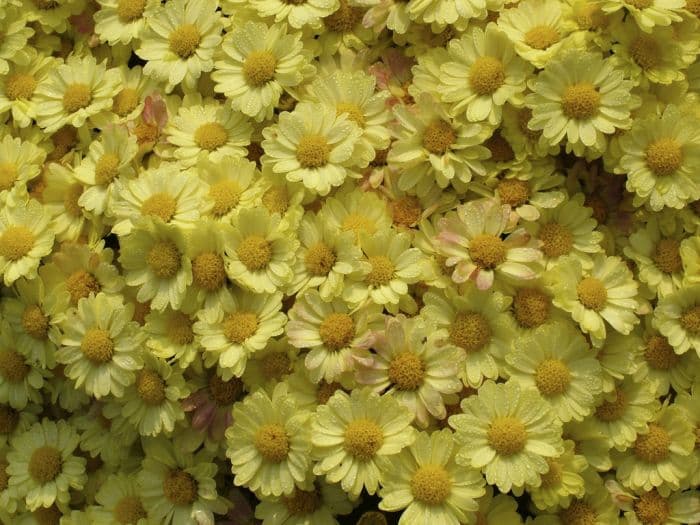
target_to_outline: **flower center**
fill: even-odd
[[[327,382],[323,380],[319,383],[316,394],[316,398],[319,404],[326,404],[330,398],[335,392],[339,390],[343,390],[342,385],[336,382]]]
[[[55,504],[50,507],[40,507],[33,511],[31,515],[36,521],[38,525],[59,525],[61,519],[63,515],[60,509],[59,510]]]
[[[452,482],[447,472],[443,466],[427,464],[418,468],[411,479],[410,484],[411,491],[415,499],[428,505],[441,505],[450,495],[452,486]]]
[[[325,137],[321,135],[312,134],[303,136],[298,143],[296,155],[298,161],[303,168],[317,168],[325,166],[328,163],[330,151],[330,147]]]
[[[538,25],[526,32],[524,36],[524,43],[533,49],[544,50],[560,41],[560,36],[558,31],[554,28],[548,25]]]
[[[658,269],[665,273],[670,274],[681,271],[682,269],[682,262],[679,249],[680,247],[680,242],[674,239],[661,239],[657,244],[654,253],[652,257]]]
[[[516,179],[505,179],[500,181],[497,187],[497,192],[502,202],[514,208],[516,208],[524,204],[528,201],[530,194],[529,182]]]
[[[136,135],[138,145],[154,145],[160,136],[160,131],[157,125],[153,124],[149,124],[144,122],[140,122],[135,128],[134,131],[135,137]]]
[[[352,103],[346,103],[342,102],[337,104],[336,109],[336,114],[339,115],[346,113],[349,119],[356,123],[360,128],[364,128],[366,121],[363,112],[360,107],[356,104]]]
[[[140,499],[136,496],[123,496],[117,503],[114,508],[113,514],[116,521],[120,524],[126,525],[138,523],[139,520],[147,518],[147,514]]]
[[[113,181],[118,175],[118,169],[120,161],[118,155],[111,153],[104,153],[98,160],[95,165],[95,180],[98,185],[107,185]]]
[[[61,473],[62,465],[62,459],[60,451],[51,446],[42,446],[33,451],[28,464],[28,471],[32,479],[40,485],[46,484],[54,480]]]
[[[624,413],[627,406],[627,401],[623,391],[619,389],[615,391],[615,399],[611,401],[605,400],[600,406],[596,408],[595,414],[598,419],[604,422],[611,422],[619,420]]]
[[[30,229],[24,226],[9,226],[0,236],[0,256],[12,261],[16,261],[27,255],[33,247],[35,239],[34,235]]]
[[[591,118],[596,115],[600,104],[601,95],[593,85],[589,83],[580,83],[571,85],[566,88],[562,97],[562,108],[563,112],[568,118],[581,120]]]
[[[625,0],[627,4],[628,4],[638,9],[643,9],[647,8],[653,4],[653,0]]]
[[[181,58],[186,59],[194,55],[201,41],[201,36],[196,26],[191,24],[183,24],[176,28],[169,36],[169,46],[170,50]]]
[[[548,223],[541,226],[539,237],[541,244],[541,248],[543,252],[547,257],[554,258],[570,253],[573,246],[573,236],[570,230],[558,223]]]
[[[329,246],[322,242],[320,242],[311,246],[308,250],[305,257],[305,265],[308,272],[314,276],[327,276],[330,272],[335,264],[336,260],[336,256],[334,252]]]
[[[649,35],[641,34],[634,39],[630,44],[629,51],[631,56],[634,61],[641,69],[646,70],[652,69],[659,65],[661,61],[662,51],[655,39]]]
[[[423,380],[425,376],[425,367],[423,362],[419,356],[412,352],[407,350],[398,354],[391,360],[388,371],[389,380],[400,390],[407,391],[412,391],[417,389],[423,384]]]
[[[377,256],[370,256],[368,260],[372,269],[366,277],[365,275],[365,281],[371,286],[376,286],[387,285],[393,278],[395,269],[394,265],[388,257],[381,255]]]
[[[227,381],[222,380],[217,374],[213,373],[210,378],[208,387],[209,386],[211,397],[218,406],[228,406],[237,400],[243,389],[242,383],[240,379],[234,377]]]
[[[468,250],[471,258],[481,269],[492,269],[505,261],[506,257],[506,249],[502,241],[498,236],[487,234],[477,234],[471,241]]]
[[[196,130],[194,134],[195,143],[202,149],[209,151],[213,151],[226,144],[228,140],[228,134],[226,129],[222,125],[217,122],[211,122],[200,125]]]
[[[8,435],[12,434],[15,430],[19,422],[19,413],[12,408],[6,405],[0,405],[0,435]]]
[[[487,432],[487,439],[489,444],[498,454],[506,456],[512,455],[518,453],[524,448],[527,437],[527,433],[525,425],[517,418],[507,416],[494,418]]]
[[[571,376],[568,368],[560,359],[546,359],[537,366],[535,373],[535,382],[539,390],[543,396],[553,396],[561,394],[565,392],[570,384]]]
[[[425,128],[423,139],[423,145],[428,152],[437,155],[444,155],[456,139],[456,135],[451,125],[447,122],[443,120],[439,120],[432,123]]]
[[[96,328],[92,328],[87,330],[81,342],[80,349],[84,356],[90,361],[95,364],[102,364],[111,361],[114,351],[114,344],[107,330]]]
[[[170,194],[163,192],[159,192],[154,194],[142,203],[141,210],[142,215],[153,216],[160,218],[164,222],[169,222],[175,214],[177,205],[176,201]]]
[[[338,9],[330,15],[323,19],[324,24],[328,30],[339,33],[346,33],[352,31],[355,25],[361,21],[364,13],[363,9],[349,5],[347,0],[340,0],[340,4]]]
[[[514,298],[513,307],[516,320],[522,327],[529,328],[533,328],[541,325],[546,322],[549,317],[551,302],[551,298],[539,290],[531,288],[520,288],[517,292]]]
[[[666,498],[662,497],[655,488],[652,490],[642,494],[634,503],[633,507],[636,515],[640,522],[645,525],[654,525],[666,523],[670,514],[670,506]]]
[[[88,106],[92,99],[92,94],[90,86],[82,83],[74,83],[67,86],[62,99],[63,107],[67,113],[73,113]]]
[[[185,313],[178,311],[174,311],[170,316],[167,323],[167,336],[171,342],[177,345],[186,345],[192,343],[194,340],[194,334],[192,329],[193,323],[192,319]]]
[[[26,362],[24,357],[18,352],[10,350],[0,352],[0,375],[7,381],[11,383],[18,383],[22,382],[32,369]]]
[[[242,69],[247,82],[254,87],[259,87],[274,79],[277,60],[272,52],[265,50],[263,51],[254,51],[249,54],[245,60]]]
[[[237,249],[236,252],[240,260],[248,270],[253,271],[261,270],[267,266],[271,259],[272,255],[272,248],[269,242],[263,237],[256,235],[251,235],[242,240]]]
[[[179,251],[172,241],[160,241],[155,243],[146,256],[146,262],[150,269],[158,278],[165,279],[171,279],[177,274],[181,267],[181,256]]]
[[[361,418],[353,421],[348,424],[345,430],[344,437],[344,447],[347,452],[356,458],[362,461],[367,461],[373,458],[376,453],[381,447],[384,441],[384,435],[377,423],[369,419]]]
[[[284,186],[272,186],[263,195],[261,200],[266,209],[271,213],[278,213],[282,215],[287,211],[289,204],[289,198],[287,190]]]
[[[357,233],[364,232],[371,234],[375,233],[376,227],[366,216],[358,214],[348,214],[344,219],[340,229],[343,231],[353,231]]]
[[[14,164],[8,163],[0,163],[0,191],[8,190],[12,188],[18,177],[18,172],[17,168]]]
[[[545,458],[549,466],[549,470],[541,476],[541,486],[544,488],[549,488],[553,487],[557,485],[561,482],[562,478],[563,468],[561,464],[556,460],[549,458]]]
[[[663,138],[655,141],[648,145],[645,151],[645,157],[646,163],[649,168],[655,175],[662,176],[671,175],[682,166],[683,160],[683,153],[680,145],[676,140],[669,138]]]
[[[325,346],[332,350],[336,351],[347,347],[353,339],[355,335],[355,325],[352,317],[345,313],[334,312],[328,315],[323,321],[319,327],[319,334],[321,339]]]
[[[303,516],[313,514],[321,505],[321,501],[316,491],[317,490],[305,491],[296,488],[291,496],[284,496],[282,500],[290,515],[295,516]]]
[[[647,433],[639,435],[634,445],[634,453],[640,459],[648,463],[658,463],[664,460],[668,457],[670,452],[671,438],[666,430],[658,424],[650,423]]]
[[[658,370],[668,370],[674,366],[679,360],[679,356],[675,354],[674,350],[665,337],[660,335],[652,335],[649,339],[646,345],[644,353],[644,358],[651,367]]]
[[[470,68],[469,75],[469,82],[471,87],[475,93],[481,96],[490,95],[502,86],[505,81],[505,69],[503,63],[497,58],[488,56],[484,56],[476,59]]]
[[[261,426],[257,431],[254,439],[255,447],[266,460],[275,463],[279,463],[283,461],[287,458],[289,451],[289,440],[285,428],[280,424],[273,423]]]
[[[120,117],[125,117],[131,113],[137,106],[139,102],[139,94],[137,90],[132,88],[124,88],[114,97],[113,102],[112,111]]]
[[[176,505],[188,505],[192,503],[196,500],[198,492],[198,484],[192,475],[180,469],[173,469],[166,474],[162,484],[163,492],[167,500]]]
[[[680,323],[683,328],[692,334],[695,335],[700,333],[700,305],[697,305],[687,310],[681,315],[680,319]]]
[[[576,289],[578,297],[583,306],[594,311],[600,311],[605,307],[607,300],[607,291],[604,285],[599,279],[592,277],[587,277],[579,282]]]
[[[572,501],[568,508],[562,510],[559,514],[559,516],[563,525],[596,525],[598,516],[594,508],[590,505],[582,500],[577,499]]]
[[[490,326],[487,320],[482,314],[475,312],[458,312],[450,327],[449,332],[450,341],[468,352],[477,352],[487,345],[491,339],[492,334]]]
[[[226,283],[226,276],[223,258],[218,254],[211,252],[205,252],[198,255],[193,259],[192,263],[193,283],[198,287],[208,292],[213,292],[218,290]]]
[[[234,181],[228,180],[224,180],[214,184],[210,187],[209,196],[214,203],[212,210],[213,215],[220,217],[226,214],[238,205],[242,193],[240,187]]]
[[[71,185],[66,189],[64,199],[64,208],[68,214],[74,217],[78,217],[82,216],[82,210],[78,203],[78,201],[83,192],[83,185],[76,183]]]
[[[39,306],[34,304],[35,305],[29,305],[24,309],[21,320],[22,327],[26,333],[36,340],[45,340],[47,337],[49,325],[49,319],[44,314]]]
[[[222,331],[229,341],[235,344],[241,344],[256,333],[258,326],[258,320],[256,314],[249,312],[232,312],[224,319],[223,323]]]
[[[394,224],[409,227],[414,226],[420,219],[423,211],[419,200],[416,196],[407,195],[392,202],[391,207],[392,217]]]
[[[158,373],[153,370],[147,369],[142,369],[138,374],[136,380],[136,388],[139,398],[146,404],[150,406],[156,406],[161,404],[166,398],[166,386],[165,382]]]
[[[92,294],[96,294],[100,292],[101,286],[98,280],[90,273],[83,270],[77,270],[67,277],[66,282],[66,288],[71,297],[71,302],[75,305],[81,298],[85,298]]]
[[[27,100],[31,98],[38,83],[32,75],[18,73],[8,77],[5,83],[5,89],[7,98],[13,101],[20,99],[24,99]]]
[[[264,357],[261,364],[262,373],[265,378],[269,380],[280,380],[285,375],[289,373],[291,369],[291,361],[288,355],[284,352],[274,352]]]
[[[119,0],[117,4],[117,16],[122,23],[127,23],[132,22],[140,18],[143,14],[147,0]]]

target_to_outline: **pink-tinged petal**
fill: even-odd
[[[185,412],[189,412],[198,408],[204,404],[209,401],[209,395],[207,389],[202,389],[182,400],[181,405]]]
[[[520,247],[524,246],[531,240],[531,236],[526,230],[522,229],[518,229],[510,234],[507,238],[503,241],[505,246],[509,248]]]
[[[435,239],[439,242],[444,242],[449,243],[460,244],[462,236],[456,233],[449,231],[444,230],[437,234]]]
[[[157,126],[160,132],[164,128],[168,121],[167,106],[159,93],[153,93],[145,98],[144,103],[144,108],[141,116],[146,124]]]
[[[222,411],[218,409],[212,422],[209,427],[209,435],[212,440],[216,442],[220,442],[224,440],[226,430],[231,423],[232,418],[230,410]]]
[[[476,278],[475,273],[479,271],[478,267],[472,263],[466,262],[457,265],[452,275],[452,280],[456,283],[463,283]]]
[[[213,420],[215,414],[216,408],[215,404],[211,403],[203,407],[196,412],[192,419],[192,427],[196,430],[201,431],[208,427]]]
[[[490,289],[493,284],[494,280],[494,272],[490,270],[484,270],[482,269],[476,273],[475,280],[476,285],[479,290],[486,290]]]

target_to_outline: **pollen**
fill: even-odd
[[[19,422],[19,413],[12,408],[6,405],[0,404],[0,434],[5,435],[9,435],[13,433],[17,426]]]
[[[210,186],[209,197],[213,201],[214,205],[212,209],[212,214],[217,217],[221,217],[225,215],[235,208],[239,204],[242,192],[239,186],[236,182],[229,180],[223,180]]]
[[[551,306],[551,298],[544,293],[534,288],[522,288],[517,291],[513,301],[513,309],[516,320],[523,328],[534,328],[541,325],[547,321],[549,317]]]
[[[636,456],[640,459],[648,463],[658,463],[666,459],[670,452],[671,438],[667,431],[659,425],[654,423],[649,423],[647,434],[639,434],[633,448]]]
[[[50,446],[42,446],[33,451],[28,464],[28,471],[31,477],[37,484],[42,485],[46,484],[56,479],[61,472],[62,468],[62,459],[60,451],[54,447]]]
[[[122,23],[127,23],[132,22],[142,17],[145,8],[146,0],[119,0],[117,4],[117,16]]]
[[[147,216],[153,216],[159,218],[164,222],[169,222],[175,214],[177,207],[177,202],[171,195],[165,192],[159,192],[154,194],[144,201],[141,207],[141,214]]]
[[[353,231],[356,233],[364,232],[370,234],[376,233],[376,227],[366,216],[359,214],[348,214],[344,219],[341,225],[341,231]]]
[[[18,352],[11,350],[8,350],[0,352],[0,374],[8,383],[20,383],[24,380],[31,370],[31,368],[26,362],[24,357]]]
[[[632,58],[637,65],[644,70],[649,70],[655,68],[661,63],[662,51],[658,43],[651,35],[641,34],[630,43],[629,52]]]
[[[645,151],[645,161],[650,170],[657,176],[664,176],[671,175],[682,166],[683,160],[683,152],[681,146],[676,140],[669,138],[663,138],[655,141],[648,145]]]
[[[482,314],[475,312],[459,312],[456,316],[450,327],[449,332],[450,341],[470,353],[479,351],[487,345],[491,339],[492,333],[490,326],[486,318]]]
[[[680,358],[674,351],[665,336],[657,335],[653,335],[648,339],[644,352],[644,358],[651,367],[658,370],[668,370],[677,364]]]
[[[267,50],[261,51],[253,51],[247,56],[242,67],[243,73],[249,85],[255,87],[259,87],[274,79],[277,62],[276,58],[272,52]]]
[[[47,338],[49,326],[49,318],[45,316],[40,307],[35,304],[27,306],[24,310],[22,315],[21,322],[24,331],[33,338],[37,340],[44,340]]]
[[[487,432],[487,439],[490,446],[500,455],[507,456],[515,454],[523,450],[527,439],[527,431],[525,426],[519,419],[508,416],[495,417]]]
[[[393,279],[395,268],[393,262],[388,257],[381,255],[376,256],[370,256],[368,260],[372,269],[366,277],[365,275],[365,281],[371,286],[377,287],[382,285],[386,285]]]
[[[18,170],[15,164],[9,163],[0,163],[0,191],[8,190],[12,188],[18,177]]]
[[[201,149],[209,151],[214,151],[224,145],[225,145],[228,140],[228,134],[226,129],[220,124],[216,122],[211,122],[200,125],[196,130],[194,134],[194,138],[195,142]]]
[[[549,466],[549,470],[541,476],[541,484],[543,488],[550,488],[555,486],[559,484],[562,480],[563,468],[561,463],[554,459],[546,458],[547,462]]]
[[[477,234],[471,241],[468,250],[471,258],[481,269],[493,269],[505,261],[506,257],[506,249],[501,239],[497,236],[489,234]]]
[[[413,352],[407,350],[398,354],[391,360],[388,371],[388,378],[399,390],[406,391],[413,391],[419,388],[423,383],[425,375],[425,366],[421,358]]]
[[[303,168],[311,169],[325,166],[328,162],[331,149],[325,137],[321,135],[312,134],[303,136],[300,140],[297,146],[296,158]]]
[[[598,522],[598,515],[594,508],[589,504],[579,499],[575,499],[570,503],[569,507],[560,511],[559,515],[562,525],[596,525]]]
[[[166,398],[166,384],[162,377],[154,370],[146,369],[142,369],[138,374],[136,380],[136,388],[138,396],[146,405],[155,406],[161,405]]]
[[[469,82],[471,87],[475,93],[481,96],[491,95],[505,83],[505,69],[503,63],[497,58],[488,56],[484,56],[476,59],[469,69]]]
[[[163,279],[171,279],[177,274],[181,267],[181,255],[175,244],[171,241],[160,241],[155,243],[146,256],[146,262],[149,267],[156,277]]]
[[[137,139],[137,143],[139,146],[152,145],[156,143],[160,136],[160,131],[157,125],[140,122],[134,129],[134,134]]]
[[[510,144],[501,134],[497,129],[484,143],[484,145],[490,152],[491,156],[490,158],[495,162],[510,162],[516,157]]]
[[[170,50],[182,59],[186,59],[194,55],[201,41],[201,36],[196,26],[191,24],[183,24],[176,28],[169,36],[169,46]]]
[[[352,31],[356,24],[358,24],[362,19],[364,12],[361,8],[357,7],[351,6],[347,0],[340,0],[340,4],[337,10],[323,19],[324,24],[328,30],[339,33],[347,33]]]
[[[205,252],[196,256],[192,261],[193,284],[207,292],[214,292],[222,288],[226,281],[225,265],[223,259],[220,255],[213,252]]]
[[[343,390],[342,385],[336,382],[327,382],[323,380],[319,384],[316,394],[316,398],[318,403],[322,405],[327,403],[330,398],[335,392],[339,390]]]
[[[120,160],[116,154],[112,153],[104,153],[97,161],[95,165],[95,182],[99,185],[108,185],[117,177]]]
[[[28,74],[19,74],[10,75],[5,82],[5,92],[8,99],[13,101],[21,99],[26,100],[31,99],[35,89],[38,84],[34,77]]]
[[[556,258],[570,253],[573,247],[573,235],[569,229],[558,223],[551,222],[542,225],[538,237],[541,243],[540,248],[545,255],[550,258]]]
[[[439,120],[432,123],[426,127],[423,136],[423,145],[428,152],[437,155],[444,155],[454,143],[456,139],[456,133],[450,124],[443,120]]]
[[[136,496],[124,496],[115,505],[113,512],[115,520],[120,524],[136,524],[139,520],[147,518],[147,514],[140,499]]]
[[[167,336],[171,342],[177,345],[184,345],[191,344],[194,340],[194,335],[192,327],[193,323],[192,319],[185,313],[178,311],[173,311],[167,322]]]
[[[263,237],[256,235],[251,235],[242,240],[236,250],[236,252],[242,264],[250,271],[258,271],[267,267],[272,257],[272,248],[269,242]]]
[[[362,418],[351,421],[347,426],[344,434],[344,447],[347,452],[359,460],[366,461],[372,459],[383,444],[384,440],[384,435],[381,429],[375,421],[365,418]]]
[[[21,226],[8,226],[0,236],[0,256],[11,261],[16,261],[27,255],[33,247],[35,240],[34,234],[28,227]]]
[[[306,516],[314,513],[321,506],[321,501],[316,490],[306,491],[295,488],[295,489],[291,496],[283,496],[282,500],[290,515],[293,516]]]
[[[682,271],[682,261],[679,250],[680,246],[680,242],[674,239],[661,239],[656,246],[652,258],[658,269],[665,273],[670,274]]]
[[[419,199],[416,197],[411,195],[407,195],[392,202],[390,206],[394,224],[406,227],[411,227],[418,223],[421,217],[423,211]]]
[[[82,208],[79,206],[78,201],[83,192],[83,186],[79,182],[71,185],[65,190],[64,203],[63,202],[66,213],[74,217],[78,217],[82,216]]]
[[[563,394],[567,390],[571,380],[571,375],[567,366],[560,359],[546,359],[539,364],[535,371],[535,382],[538,389],[543,396],[553,396]]]
[[[120,117],[126,117],[137,107],[140,99],[138,91],[132,88],[123,88],[113,99],[112,111]]]
[[[90,273],[84,270],[77,270],[67,277],[66,282],[66,289],[70,295],[72,304],[76,305],[81,298],[85,298],[92,294],[96,294],[100,292],[101,286],[98,280]]]
[[[364,114],[361,108],[357,104],[351,103],[342,103],[342,102],[336,105],[336,114],[340,115],[344,113],[348,115],[348,118],[357,124],[360,128],[364,128],[366,122]]]
[[[280,380],[291,371],[292,362],[286,352],[274,352],[267,355],[262,359],[261,368],[263,376],[268,380]]]
[[[62,99],[63,107],[68,113],[73,113],[88,106],[92,99],[92,94],[90,86],[82,83],[74,83],[67,86]]]
[[[276,213],[283,215],[287,210],[289,206],[289,196],[287,190],[284,186],[272,186],[264,193],[261,200],[266,209],[271,213]]]
[[[530,187],[528,182],[516,179],[505,179],[500,181],[496,189],[499,197],[502,202],[514,208],[521,206],[527,202],[530,196]]]
[[[319,336],[326,347],[335,351],[345,348],[351,343],[355,335],[355,324],[351,316],[345,313],[334,312],[328,315],[323,321],[319,327]]]
[[[612,400],[605,400],[601,405],[596,408],[595,414],[598,419],[604,422],[611,422],[619,420],[625,412],[627,405],[627,401],[623,391],[619,389],[615,391],[615,398]]]
[[[82,353],[88,360],[97,365],[109,362],[112,358],[114,351],[114,344],[108,331],[100,328],[92,328],[87,330],[81,342],[80,348]]]
[[[329,274],[336,262],[336,255],[332,249],[326,244],[322,242],[319,242],[308,248],[304,261],[307,271],[313,276],[326,276]]]
[[[653,489],[640,495],[639,499],[634,502],[633,506],[636,516],[641,523],[645,525],[653,525],[666,523],[670,515],[670,506],[668,500],[659,494],[657,490]]]
[[[452,482],[448,473],[443,466],[428,464],[418,468],[411,478],[410,485],[411,491],[415,499],[428,505],[439,505],[445,502],[451,493],[452,486]]]
[[[576,289],[578,297],[583,306],[596,312],[601,310],[605,307],[607,300],[607,291],[604,285],[599,279],[592,277],[586,277],[579,282]]]
[[[700,333],[700,305],[696,305],[685,311],[683,313],[680,318],[680,323],[683,328],[692,334],[695,335]]]
[[[288,436],[284,427],[280,424],[276,423],[262,425],[257,431],[254,438],[254,444],[259,453],[268,461],[274,463],[280,463],[286,459],[290,449]]]
[[[176,505],[188,505],[192,503],[197,499],[198,491],[198,484],[191,474],[181,469],[173,469],[168,472],[165,477],[162,484],[163,493],[167,500]]]
[[[241,344],[256,333],[258,326],[258,320],[256,314],[249,312],[231,312],[223,321],[222,331],[229,341],[235,344]]]
[[[211,398],[213,399],[218,406],[229,406],[236,401],[243,391],[243,384],[239,378],[234,377],[226,381],[222,380],[216,373],[212,373],[208,384]]]
[[[527,31],[524,36],[524,43],[530,47],[537,50],[544,50],[559,42],[560,38],[559,32],[554,28],[548,25],[538,25]]]
[[[562,97],[562,111],[568,118],[582,120],[591,118],[597,114],[600,105],[601,95],[593,85],[589,83],[581,83],[568,86],[565,90]]]

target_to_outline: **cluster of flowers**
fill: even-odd
[[[328,525],[343,523],[422,525],[664,525],[700,523],[700,303],[700,1],[693,0],[268,0],[0,0],[0,522],[21,525],[133,524]]]

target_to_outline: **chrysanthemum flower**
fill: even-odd
[[[226,274],[225,261],[225,237],[230,234],[231,229],[230,225],[203,219],[187,236],[187,255],[191,261],[193,280],[191,289],[194,295],[194,303],[209,308],[216,307],[225,297],[230,295],[229,282]]]
[[[456,438],[461,447],[456,457],[459,464],[479,469],[485,474],[487,482],[495,485],[504,493],[514,488],[523,488],[525,484],[537,484],[550,467],[545,459],[559,457],[564,451],[561,435],[561,423],[554,417],[550,407],[534,388],[523,388],[514,380],[498,384],[488,380],[480,387],[477,395],[466,398],[461,403],[463,413],[451,416],[448,423],[457,430]]]
[[[26,64],[20,64],[12,63],[3,82],[0,82],[0,114],[10,111],[13,123],[21,128],[27,128],[36,117],[36,104],[33,97],[37,86],[44,81],[52,68],[58,63],[55,57],[44,55],[31,48],[27,51],[28,59]]]
[[[492,486],[486,484],[486,492],[482,497],[477,500],[478,508],[472,521],[466,520],[472,525],[522,525],[522,520],[517,510],[517,503],[510,495],[502,494],[498,494],[494,496],[494,491]]]
[[[700,509],[697,504],[698,494],[696,490],[680,491],[673,492],[667,495],[662,495],[655,489],[640,492],[636,495],[624,489],[616,482],[609,481],[606,486],[621,509],[624,513],[624,525],[644,525],[654,523],[665,525],[672,525],[684,523],[692,523],[700,521]]]
[[[262,176],[256,179],[255,189],[257,193],[251,207],[263,207],[271,214],[277,214],[281,217],[280,226],[295,231],[305,211],[301,204],[305,197],[305,189],[302,185],[288,181],[279,177],[268,169]]]
[[[328,482],[335,483],[340,482],[343,489],[355,500],[364,489],[371,495],[376,493],[381,477],[377,462],[388,456],[396,454],[415,441],[415,433],[410,424],[413,418],[412,414],[390,395],[380,396],[366,388],[353,390],[350,395],[338,390],[325,404],[318,407],[317,416],[313,421],[311,438],[314,456],[318,461],[313,469],[316,475],[325,475]]]
[[[654,313],[653,325],[666,337],[669,343],[677,354],[683,354],[693,348],[700,356],[700,286],[695,285],[682,288],[660,299]]]
[[[76,15],[81,12],[85,5],[84,0],[63,0],[59,2],[48,0],[34,0],[25,6],[28,20],[37,22],[45,33],[62,33],[66,32],[71,16]]]
[[[258,13],[260,17],[265,18],[274,16],[275,23],[287,21],[292,28],[299,29],[305,26],[319,27],[321,19],[332,14],[340,5],[339,0],[305,0],[302,2],[288,2],[285,0],[250,0],[251,5]]]
[[[533,499],[533,502],[538,509],[550,509],[557,506],[569,507],[572,497],[581,498],[585,495],[584,480],[580,473],[588,468],[588,463],[585,457],[576,453],[574,449],[574,441],[564,440],[565,449],[563,454],[557,458],[548,458],[549,470],[542,477],[540,485],[527,488]]]
[[[58,163],[50,163],[44,170],[44,185],[41,196],[44,207],[51,217],[52,226],[57,242],[76,242],[79,238],[87,233],[86,229],[90,223],[84,209],[80,206],[79,201],[85,189],[84,185],[75,177],[74,167],[67,167]]]
[[[289,397],[286,384],[280,382],[274,390],[271,396],[260,390],[248,396],[241,402],[234,405],[233,418],[235,423],[226,430],[227,453],[232,465],[232,471],[235,475],[234,483],[239,486],[243,485],[265,496],[291,495],[297,487],[305,490],[311,474],[309,423],[312,413],[308,411],[298,410],[293,399]]]
[[[700,461],[700,447],[697,446],[698,440],[697,436],[700,435],[700,404],[698,401],[700,394],[700,383],[696,382],[691,388],[679,393],[675,400],[675,405],[684,410],[686,419],[695,427],[696,441],[696,445],[694,453],[696,461]],[[700,473],[697,469],[687,480],[688,486],[697,486],[700,482]]]
[[[0,379],[0,403],[7,403],[12,409],[21,410],[25,409],[29,402],[36,403],[41,403],[41,389],[44,384],[46,372],[44,372],[31,361],[29,357],[24,355],[18,351],[14,333],[8,322],[3,319],[0,323]]]
[[[248,390],[252,392],[258,389],[262,389],[271,394],[275,386],[280,382],[285,380],[293,371],[295,362],[298,362],[299,350],[290,343],[286,337],[270,340],[266,348],[254,354],[247,364],[246,369],[241,379]]]
[[[134,477],[122,472],[111,475],[106,479],[95,496],[96,506],[90,509],[91,515],[95,521],[108,523],[114,521],[118,523],[131,523],[135,525],[144,525],[148,523],[149,510],[145,507],[141,490]]]
[[[601,365],[602,392],[606,394],[612,392],[616,387],[617,382],[624,380],[625,376],[634,375],[641,367],[639,360],[639,353],[644,344],[638,333],[634,331],[626,336],[617,332],[608,333],[604,345],[600,348],[596,348],[595,358]],[[573,322],[568,319],[569,324]]]
[[[168,308],[162,311],[152,310],[146,316],[146,320],[143,330],[147,336],[146,345],[153,355],[165,360],[170,364],[175,364],[182,369],[187,368],[199,355],[200,346],[199,339],[194,333],[193,328],[198,308],[197,302],[193,300],[185,301],[178,311]]]
[[[102,42],[106,42],[111,45],[122,44],[127,44],[139,38],[146,26],[146,19],[157,15],[157,9],[160,5],[157,0],[97,0],[101,8],[94,13],[95,27],[95,32]]]
[[[359,244],[362,234],[373,235],[378,232],[390,229],[392,222],[391,217],[381,198],[375,192],[365,192],[355,189],[342,189],[331,197],[326,198],[319,214],[319,218],[339,233],[349,231],[355,233],[355,241]]]
[[[143,74],[143,70],[141,66],[136,66],[132,68],[123,65],[117,69],[121,76],[121,89],[114,98],[112,107],[112,111],[117,122],[128,122],[137,119],[147,107],[146,100],[150,96],[157,91],[157,83],[150,77]],[[142,123],[140,126],[134,122],[133,130],[135,136],[139,137],[143,140],[157,132],[157,128],[151,128]]]
[[[8,61],[21,63],[26,62],[27,56],[27,40],[35,34],[34,28],[27,25],[27,17],[12,5],[10,7],[3,22],[3,38],[0,44],[0,74],[6,74],[9,70],[9,65]]]
[[[0,142],[0,204],[16,205],[27,198],[27,183],[40,174],[46,155],[44,151],[30,142],[15,138],[8,134],[4,136]]]
[[[232,423],[232,408],[234,403],[244,395],[244,386],[241,379],[234,377],[224,382],[214,368],[194,379],[193,390],[195,391],[181,402],[184,411],[191,414],[190,422],[192,429],[199,433],[206,447],[219,449],[219,443],[224,442],[225,432]]]
[[[649,329],[643,343],[635,354],[635,379],[639,381],[645,381],[656,384],[656,393],[661,396],[667,395],[671,387],[677,392],[686,392],[691,386],[694,378],[700,371],[700,363],[691,351],[681,355],[676,354],[668,339],[653,329]]]
[[[682,20],[681,12],[684,5],[681,0],[604,0],[601,4],[601,10],[605,13],[612,13],[624,8],[628,12],[643,31],[647,32],[651,32],[655,26],[668,26],[675,22],[678,22]]]
[[[255,200],[260,198],[259,174],[254,163],[240,157],[224,156],[217,162],[213,162],[204,156],[199,158],[196,167],[197,173],[200,179],[206,183],[208,190],[204,198],[205,202],[204,206],[208,211],[207,215],[219,222],[229,224],[241,208],[253,208]]]

